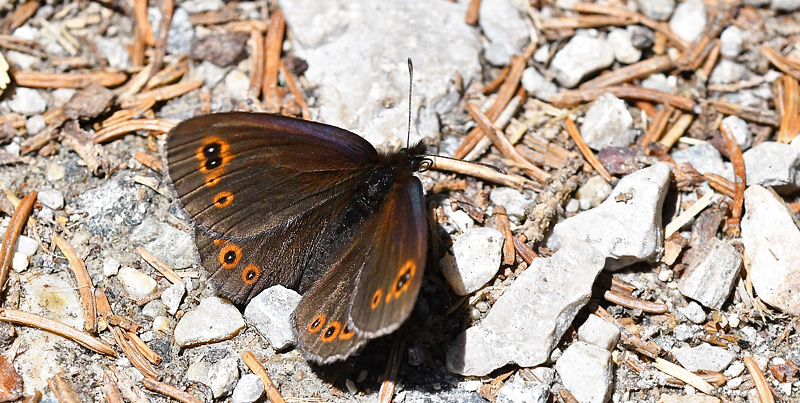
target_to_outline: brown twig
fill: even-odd
[[[503,173],[483,165],[463,161],[454,159],[435,156],[427,156],[432,162],[431,169],[453,172],[471,176],[513,188],[522,191],[522,189],[540,189],[542,185],[518,175]]]
[[[780,93],[782,100],[776,104],[783,106],[779,109],[780,124],[776,138],[776,142],[789,143],[798,133],[796,130],[797,121],[800,120],[800,116],[797,115],[800,108],[800,90],[797,79],[788,75],[783,75],[781,80],[782,90]]]
[[[513,244],[516,251],[525,262],[530,265],[534,259],[538,256],[528,245],[521,241],[516,237],[512,237]]]
[[[159,365],[163,360],[161,356],[160,356],[153,350],[140,338],[134,333],[130,332],[126,332],[126,336],[133,346],[151,363],[155,365]]]
[[[778,117],[773,110],[763,110],[742,106],[719,100],[712,100],[707,102],[718,112],[724,115],[735,115],[745,120],[760,124],[774,127],[778,127],[780,123]]]
[[[142,381],[143,386],[147,389],[160,394],[166,396],[184,403],[203,403],[203,401],[196,397],[171,385],[161,382],[151,378],[144,378]]]
[[[23,400],[22,399],[22,403],[39,403],[41,400],[42,396],[41,392],[37,390],[33,393],[35,394],[29,396]]]
[[[33,327],[50,332],[71,340],[93,351],[110,356],[116,357],[116,354],[110,345],[99,339],[93,337],[87,333],[78,330],[68,325],[54,320],[30,313],[6,308],[0,308],[0,321]]]
[[[665,37],[675,46],[680,50],[684,51],[689,48],[689,44],[684,40],[678,36],[670,29],[668,24],[653,20],[640,14],[630,11],[621,7],[602,5],[603,4],[583,3],[579,2],[574,5],[574,11],[581,13],[591,13],[613,15],[630,18],[634,23],[638,23],[647,27],[661,34]]]
[[[141,35],[145,43],[149,46],[154,47],[156,44],[156,40],[147,16],[147,0],[135,0],[134,9],[134,15],[137,28]]]
[[[543,20],[541,26],[542,30],[558,30],[562,31],[567,30],[581,29],[602,27],[631,25],[636,23],[633,19],[623,16],[587,15],[581,15],[572,17],[562,17],[550,18]]]
[[[603,298],[608,301],[627,308],[635,309],[639,309],[645,312],[659,314],[669,312],[669,308],[666,304],[653,302],[644,300],[612,290],[606,290],[603,294]]]
[[[96,334],[97,328],[97,313],[95,304],[93,286],[89,274],[83,261],[77,254],[73,246],[63,238],[57,235],[53,235],[53,241],[64,254],[69,262],[76,281],[81,303],[83,308],[84,316],[84,329],[91,334]]]
[[[276,113],[280,111],[281,101],[277,91],[279,66],[285,30],[285,21],[282,13],[280,9],[276,7],[271,17],[265,41],[264,81],[262,88],[265,107],[269,112]]]
[[[685,113],[681,113],[675,122],[667,131],[659,141],[663,145],[669,150],[684,134],[689,127],[694,118],[693,114]]]
[[[712,72],[719,58],[721,50],[721,42],[719,39],[715,39],[702,67],[702,74],[704,78],[708,78]]]
[[[600,160],[596,156],[582,138],[577,127],[570,117],[566,117],[565,122],[566,130],[575,143],[581,153],[589,163],[603,178],[607,182],[611,183],[615,180],[605,168]]]
[[[191,81],[186,81],[158,88],[143,92],[129,98],[123,99],[120,102],[120,106],[124,108],[134,107],[143,102],[148,98],[152,98],[158,102],[168,100],[182,95],[199,88],[203,85],[203,81],[199,80],[195,80]]]
[[[733,165],[735,178],[733,204],[731,208],[731,217],[728,218],[726,224],[726,232],[728,236],[738,236],[740,232],[740,226],[744,197],[746,175],[744,162],[740,147],[733,136],[730,132],[726,124],[721,124],[720,130],[725,141],[729,157]]]
[[[7,16],[2,23],[0,31],[5,34],[11,33],[17,28],[21,26],[32,16],[33,16],[40,6],[39,0],[30,0],[19,6],[14,9],[13,13]]]
[[[657,358],[661,354],[661,349],[656,343],[646,343],[641,339],[626,329],[609,313],[595,302],[591,302],[588,306],[589,312],[593,313],[608,322],[618,327],[622,338],[627,342],[634,346],[635,349],[641,353],[653,359]]]
[[[663,372],[675,377],[691,385],[704,393],[709,394],[714,390],[714,387],[697,375],[692,373],[684,368],[680,366],[658,357],[656,357],[655,360],[656,367]]]
[[[98,311],[108,324],[113,337],[117,345],[135,368],[136,368],[146,377],[154,378],[159,375],[152,366],[149,361],[129,340],[125,331],[119,327],[111,324],[109,318],[113,314],[111,310],[110,305],[104,292],[100,289],[96,289],[95,294]]]
[[[158,271],[169,281],[173,284],[176,284],[182,282],[181,277],[170,267],[165,263],[158,258],[142,247],[138,247],[137,251],[143,259]]]
[[[706,180],[709,184],[714,190],[727,196],[734,199],[735,191],[735,186],[733,182],[719,175],[711,173],[702,174]]]
[[[105,87],[114,87],[123,83],[128,78],[124,73],[116,72],[65,73],[53,73],[33,71],[10,71],[11,74],[18,85],[23,87],[42,88],[82,88],[94,82],[98,82]]]
[[[156,172],[156,173],[163,174],[163,165],[160,158],[154,156],[150,154],[142,152],[136,152],[134,157],[138,162]]]
[[[775,50],[771,48],[766,45],[761,45],[760,50],[761,54],[771,63],[780,70],[786,74],[790,75],[796,79],[800,80],[800,71],[792,66],[785,57]]]
[[[120,392],[115,379],[110,373],[109,370],[105,370],[103,374],[103,386],[105,393],[106,401],[109,403],[124,403],[123,398]]]
[[[175,124],[164,120],[156,119],[137,119],[130,120],[113,125],[96,132],[91,141],[99,144],[116,139],[124,135],[135,131],[142,130],[152,131],[158,133],[165,133],[171,131]]]
[[[744,357],[744,362],[746,367],[752,378],[760,398],[760,403],[774,403],[774,397],[772,393],[768,382],[752,357]]]
[[[387,362],[385,371],[379,394],[379,403],[392,403],[399,369],[402,359],[402,353],[405,340],[405,334],[401,332],[402,333],[396,335],[391,350],[389,359]]]
[[[57,373],[47,380],[47,382],[52,392],[60,403],[81,403],[81,401],[70,384],[62,378],[61,373]]]
[[[37,198],[37,192],[33,191],[25,196],[20,203],[15,209],[3,238],[2,244],[0,247],[0,291],[2,291],[5,285],[14,255],[14,250],[17,240],[30,216],[35,202]]]
[[[583,102],[587,102],[595,100],[605,93],[610,93],[619,98],[638,100],[642,100],[655,103],[665,103],[684,110],[691,111],[695,107],[696,102],[689,98],[656,90],[630,86],[617,86],[595,89],[565,91],[554,95],[550,97],[549,102],[559,108],[571,108],[576,106]]]
[[[263,383],[267,397],[271,403],[285,403],[285,401],[272,381],[259,361],[252,352],[245,350],[242,354],[242,358],[245,363],[256,375],[260,377]]]
[[[189,68],[188,60],[184,57],[177,62],[169,65],[151,76],[145,85],[145,90],[150,90],[176,81],[182,77],[188,72]]]
[[[621,84],[637,79],[647,77],[653,74],[670,70],[674,68],[674,64],[669,56],[657,56],[650,59],[644,60],[599,76],[580,85],[579,89],[592,89],[603,88]]]
[[[495,224],[497,228],[504,236],[503,251],[503,264],[512,265],[515,261],[515,249],[513,239],[515,239],[511,230],[510,223],[505,208],[500,205],[494,206],[494,212]]]
[[[471,0],[468,6],[467,11],[465,17],[465,24],[472,26],[477,26],[479,17],[479,13],[481,1],[479,0]]]
[[[254,30],[250,33],[251,51],[251,58],[253,61],[253,69],[248,89],[249,95],[257,99],[261,93],[262,86],[264,78],[264,63],[265,59],[264,54],[264,37],[262,33]]]
[[[716,14],[705,26],[701,36],[690,44],[690,46],[683,54],[676,64],[682,71],[691,70],[696,70],[704,60],[704,56],[708,54],[714,45],[713,41],[717,38],[733,16],[735,7],[730,7],[725,10]]]
[[[675,110],[671,105],[665,104],[657,114],[642,140],[642,146],[645,151],[649,151],[648,145],[652,142],[660,140],[662,134],[668,125],[670,118]]]
[[[280,64],[280,72],[286,80],[286,84],[296,101],[300,106],[303,119],[310,120],[310,111],[307,103],[304,98],[303,94],[291,73],[286,69],[285,65],[281,59]]]

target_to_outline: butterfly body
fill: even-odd
[[[264,289],[277,284],[298,290],[304,296],[294,314],[297,343],[307,358],[324,363],[347,357],[367,340],[394,331],[409,316],[419,291],[426,258],[427,231],[421,183],[413,174],[418,170],[425,149],[422,143],[393,153],[379,153],[361,137],[337,127],[275,115],[247,113],[227,113],[195,117],[176,126],[168,137],[166,147],[168,176],[182,206],[192,221],[201,258],[211,282],[222,295],[241,306]]]

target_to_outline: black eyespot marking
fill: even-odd
[[[311,328],[317,328],[321,325],[319,316],[318,318],[314,320],[311,326]]]
[[[222,163],[222,159],[218,156],[214,156],[214,157],[207,159],[205,163],[205,167],[207,170],[211,170],[216,168],[220,166]]]
[[[411,272],[407,271],[398,279],[396,286],[396,290],[398,291],[402,289],[402,288],[409,279],[410,277],[410,273]]]
[[[337,329],[333,326],[331,326],[327,328],[325,332],[325,336],[326,338],[330,338],[334,333],[336,330]]]
[[[205,157],[209,158],[220,155],[221,146],[218,142],[213,142],[208,144],[203,148],[203,153]]]
[[[248,271],[246,275],[246,280],[250,281],[254,279],[256,276],[256,272],[254,271]]]
[[[233,264],[236,260],[236,252],[232,250],[229,251],[224,254],[224,260],[226,264]]]

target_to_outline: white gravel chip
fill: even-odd
[[[16,246],[15,251],[24,255],[28,257],[32,257],[38,250],[39,245],[37,241],[30,237],[21,234],[18,238]]]
[[[175,328],[174,335],[177,344],[181,347],[186,347],[230,339],[245,327],[245,322],[237,308],[227,301],[216,297],[210,297],[202,300],[195,309],[184,314]]]
[[[504,238],[501,232],[492,228],[481,227],[469,229],[456,239],[453,245],[453,254],[446,255],[441,262],[441,268],[443,273],[457,295],[468,295],[482,287],[495,276],[500,266]]]
[[[263,381],[256,374],[246,374],[241,377],[235,387],[231,396],[231,403],[252,403],[258,400],[265,392]]]
[[[699,37],[705,27],[708,18],[706,6],[703,0],[687,0],[678,5],[669,21],[669,26],[676,35],[688,42],[692,42]]]
[[[589,36],[585,34],[577,34],[560,50],[555,55],[551,64],[551,68],[560,84],[565,87],[572,88],[579,84],[584,77],[592,73],[603,69],[611,65],[614,61],[614,49],[606,40]]]
[[[608,322],[593,314],[590,314],[586,321],[578,330],[578,340],[586,342],[610,351],[614,349],[620,337],[620,331],[618,327]]]
[[[752,185],[745,192],[745,213],[741,225],[742,241],[747,252],[745,258],[750,269],[752,283],[758,297],[765,302],[786,313],[794,315],[800,314],[800,272],[800,235],[794,216],[786,207],[785,203],[768,190],[758,185]]]
[[[538,382],[532,382],[526,381],[517,375],[513,380],[503,385],[497,393],[495,403],[548,403],[550,395],[550,390],[549,386]]]
[[[126,293],[128,293],[133,299],[140,299],[146,297],[157,290],[157,281],[146,274],[136,269],[129,267],[122,267],[118,272],[117,277],[120,281]]]
[[[54,210],[58,210],[64,207],[64,196],[60,191],[51,189],[47,189],[39,192],[37,198],[37,200],[46,206]]]
[[[672,350],[672,353],[680,364],[690,371],[698,371],[702,370],[720,372],[726,369],[736,357],[735,353],[724,348],[710,345],[702,342],[699,346],[693,347],[686,346]]]
[[[719,310],[728,298],[734,286],[742,265],[742,256],[734,247],[718,239],[714,238],[697,254],[689,266],[684,272],[678,284],[679,291],[684,295],[695,300],[706,307]]]
[[[44,112],[47,107],[47,100],[42,96],[38,90],[24,87],[17,87],[12,98],[8,103],[9,108],[14,112],[29,116],[40,114]]]
[[[611,360],[611,353],[607,350],[588,343],[578,341],[570,345],[556,362],[555,368],[561,378],[564,385],[580,403],[604,403],[610,400],[613,380],[613,364]]]
[[[279,285],[275,285],[259,293],[246,307],[244,313],[246,320],[251,323],[262,337],[268,340],[271,346],[277,350],[282,350],[294,344],[292,314],[302,298],[298,293]]]
[[[207,385],[211,390],[214,398],[219,398],[231,392],[234,388],[239,377],[238,360],[229,353],[227,356],[213,363],[210,363],[204,359],[191,364],[186,373],[186,378]]]
[[[29,263],[28,256],[21,253],[15,252],[12,259],[12,267],[14,271],[18,273],[23,271],[27,269]]]
[[[586,113],[580,132],[585,142],[594,150],[599,150],[609,147],[627,147],[635,140],[635,133],[633,129],[633,120],[624,101],[606,92],[595,101]]]
[[[489,61],[496,65],[507,65],[510,61],[510,57],[520,52],[530,38],[527,24],[520,12],[509,0],[484,0],[480,2],[479,23],[482,31],[498,54],[498,59]]]
[[[172,285],[165,289],[161,296],[161,299],[164,304],[166,311],[172,315],[175,315],[186,292],[186,285],[182,282],[172,284]]]

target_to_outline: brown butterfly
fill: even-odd
[[[424,143],[392,153],[378,153],[370,143],[354,133],[324,124],[270,114],[252,113],[219,113],[192,118],[177,125],[169,134],[166,144],[168,177],[184,209],[192,219],[202,263],[219,292],[236,304],[245,304],[267,287],[279,284],[297,290],[304,295],[293,316],[298,344],[306,358],[323,364],[348,357],[368,340],[395,331],[411,314],[421,285],[427,252],[427,225],[421,183],[413,174],[426,164]]]

